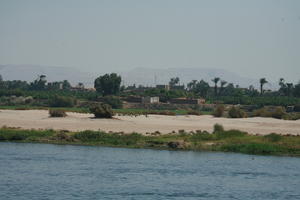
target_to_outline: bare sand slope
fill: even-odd
[[[254,118],[234,119],[222,118],[215,118],[209,115],[197,116],[172,116],[154,115],[133,117],[129,116],[116,116],[115,119],[94,119],[92,114],[82,114],[69,112],[67,118],[49,118],[47,110],[26,110],[22,111],[18,110],[0,110],[0,126],[17,127],[28,129],[54,129],[59,130],[61,129],[73,131],[90,130],[100,130],[117,132],[122,131],[126,133],[136,132],[141,133],[160,131],[162,133],[168,133],[182,129],[187,131],[204,130],[211,131],[214,124],[217,123],[221,124],[227,129],[237,129],[246,131],[252,134],[268,134],[273,132],[281,134],[285,134],[300,135],[300,120],[294,121],[281,120],[269,118],[262,118],[258,117]]]

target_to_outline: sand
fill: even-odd
[[[209,115],[195,116],[188,115],[176,116],[153,115],[143,116],[115,116],[115,119],[95,119],[92,114],[86,114],[67,112],[68,116],[64,118],[49,118],[47,110],[0,110],[0,126],[15,127],[26,129],[49,129],[74,131],[91,130],[99,130],[130,133],[133,132],[144,133],[158,131],[162,133],[169,133],[173,131],[177,131],[183,129],[187,131],[203,130],[212,131],[214,123],[218,123],[223,125],[225,129],[238,129],[253,134],[265,135],[274,132],[280,134],[300,135],[300,120],[293,121],[259,117],[239,119],[215,118]]]

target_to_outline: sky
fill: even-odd
[[[25,0],[0,0],[0,64],[32,64],[52,66],[65,66],[78,68],[84,71],[97,72],[108,72],[132,69],[136,67],[155,68],[220,68],[235,72],[244,77],[258,78],[265,77],[274,81],[282,77],[289,81],[295,82],[300,80],[300,0],[167,0]]]

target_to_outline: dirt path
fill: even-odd
[[[116,116],[115,119],[94,119],[92,114],[68,113],[67,118],[49,118],[48,111],[42,110],[26,110],[22,111],[18,110],[0,110],[0,126],[17,127],[28,129],[54,129],[59,130],[61,129],[73,131],[90,130],[100,130],[118,132],[122,131],[126,133],[136,132],[141,133],[160,131],[162,133],[168,133],[182,129],[187,131],[204,130],[211,131],[214,124],[217,123],[221,124],[227,129],[237,129],[246,131],[252,134],[268,134],[273,132],[281,134],[285,134],[300,135],[300,120],[294,121],[281,120],[269,118],[259,118],[261,117],[238,119],[216,118],[208,115],[196,116],[171,116],[155,115],[131,117],[132,116]]]

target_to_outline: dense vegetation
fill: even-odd
[[[174,150],[185,150],[208,151],[217,151],[234,152],[250,154],[275,155],[279,155],[300,156],[300,136],[282,136],[274,133],[264,136],[250,135],[245,132],[237,130],[226,130],[220,125],[215,125],[213,133],[210,133],[206,131],[197,131],[188,133],[183,130],[179,130],[178,133],[173,132],[162,136],[158,131],[147,135],[143,135],[136,133],[129,134],[119,133],[108,133],[100,131],[90,131],[72,132],[48,130],[26,130],[7,128],[0,129],[0,141],[31,142],[51,143],[60,144],[72,144],[93,145],[97,145],[119,147],[142,148],[167,149]]]
[[[193,80],[185,86],[180,84],[180,79],[176,77],[170,79],[169,88],[161,88],[138,86],[121,86],[121,77],[115,73],[99,76],[94,83],[95,90],[85,89],[83,83],[78,83],[77,87],[72,87],[70,83],[66,80],[57,82],[47,82],[45,75],[42,75],[37,79],[30,83],[23,81],[16,80],[12,81],[5,81],[0,77],[0,107],[24,109],[35,108],[63,108],[61,109],[83,112],[89,112],[91,107],[98,103],[104,103],[123,114],[165,114],[169,115],[182,114],[212,114],[216,117],[229,117],[234,118],[258,116],[265,117],[272,117],[282,119],[300,119],[300,114],[295,112],[300,112],[300,83],[296,84],[286,83],[283,78],[279,80],[279,89],[276,91],[269,91],[264,89],[264,85],[268,82],[264,77],[259,80],[260,87],[257,91],[252,85],[247,88],[241,88],[218,77],[212,79],[213,86],[203,80]],[[123,100],[132,96],[136,97],[159,96],[161,104],[138,105],[141,107],[131,109],[129,113],[127,109],[122,109],[124,105]],[[168,103],[175,98],[201,98],[205,98],[207,104],[217,105],[213,107],[193,105],[195,106],[180,106]],[[274,111],[266,108],[266,106],[278,106],[277,111],[273,114]],[[243,105],[228,108],[227,104],[234,105]],[[286,108],[293,106],[293,112]],[[283,109],[281,113],[279,109]],[[242,106],[247,105],[248,107]]]

